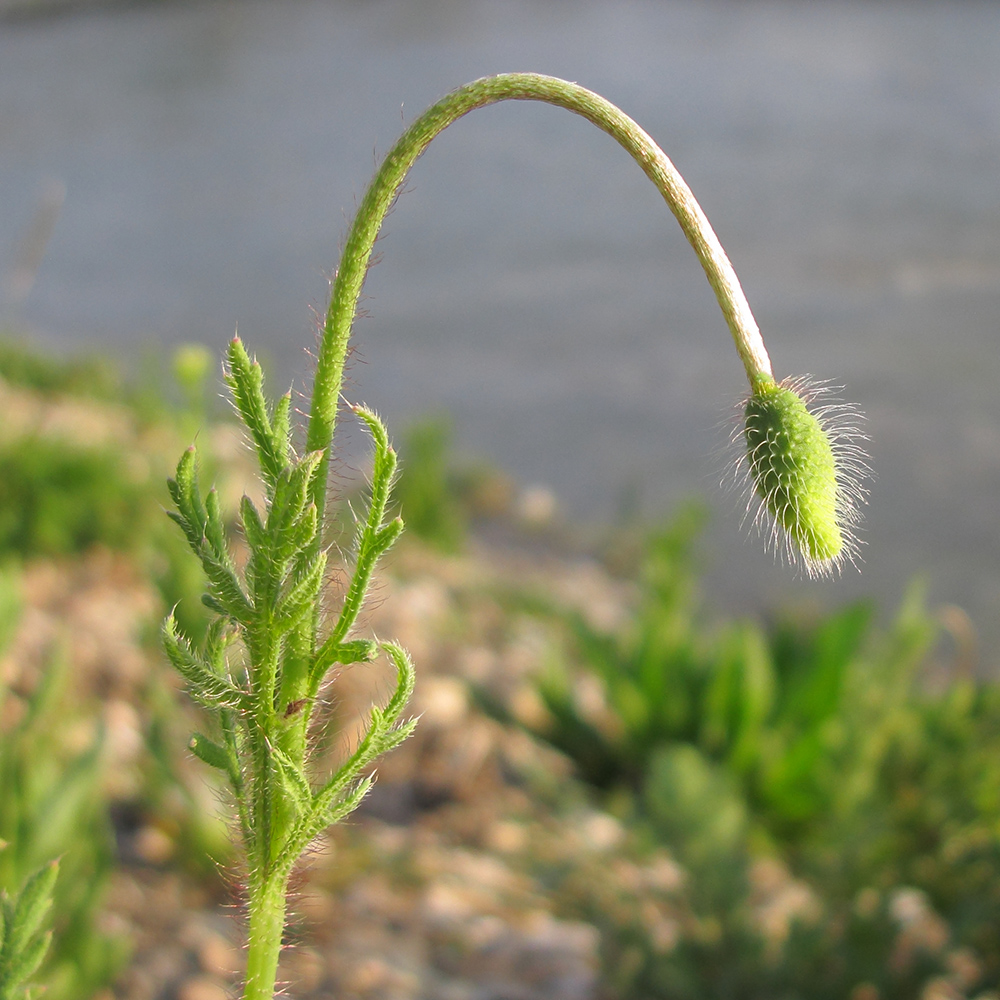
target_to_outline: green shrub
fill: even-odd
[[[0,552],[12,552],[24,557],[36,555],[66,555],[77,553],[98,542],[116,549],[132,548],[155,516],[156,504],[152,500],[150,484],[129,474],[123,452],[106,449],[81,448],[57,439],[30,436],[0,445]]]
[[[107,359],[97,356],[85,356],[59,357],[50,352],[43,354],[26,347],[17,340],[0,338],[0,378],[11,384],[36,391],[45,396],[66,395],[88,397],[108,401],[116,401],[121,398],[123,386],[120,374]]]
[[[867,982],[882,1000],[917,996],[930,975],[947,975],[947,949],[968,948],[979,988],[997,988],[1000,977],[1000,771],[1000,688],[966,679],[935,690],[923,673],[939,632],[916,586],[888,627],[877,627],[871,606],[862,602],[812,619],[781,617],[767,626],[751,621],[708,623],[699,605],[694,544],[701,518],[690,510],[650,538],[637,573],[638,597],[626,623],[610,633],[593,627],[582,614],[539,602],[534,609],[557,627],[562,643],[537,682],[548,720],[536,733],[572,757],[580,774],[609,804],[629,802],[633,822],[671,852],[690,874],[687,900],[696,918],[670,950],[657,947],[641,923],[607,917],[614,907],[597,907],[587,915],[604,930],[610,974],[625,995],[679,998],[840,998]],[[813,919],[793,921],[779,949],[769,947],[753,913],[753,870],[762,858],[773,858],[816,897]],[[932,944],[910,946],[892,900],[918,898]],[[591,684],[598,680],[605,706],[595,714]],[[588,677],[590,697],[579,696]]]
[[[442,417],[430,417],[411,425],[404,436],[402,450],[404,457],[395,488],[395,497],[410,532],[444,552],[456,552],[463,544],[467,529],[467,513],[456,494],[456,474],[450,459],[451,429],[449,419]]]

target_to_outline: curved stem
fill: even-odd
[[[517,73],[480,79],[456,90],[428,109],[409,127],[388,154],[366,192],[349,233],[333,284],[319,351],[308,431],[308,449],[328,451],[335,425],[348,343],[362,286],[378,232],[408,171],[433,138],[455,121],[474,109],[505,100],[529,100],[555,104],[587,119],[613,137],[632,156],[661,193],[700,260],[721,307],[752,386],[771,377],[770,362],[759,331],[737,277],[719,241],[694,196],[669,159],[647,133],[609,101],[577,84],[538,74]],[[321,511],[325,495],[327,459],[315,481],[314,496]]]

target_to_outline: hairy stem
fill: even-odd
[[[253,886],[250,893],[247,962],[246,978],[243,1000],[273,1000],[278,961],[283,937],[286,908],[287,875],[274,873]]]
[[[358,302],[375,241],[385,216],[411,167],[433,138],[455,121],[476,108],[506,100],[534,100],[559,106],[584,117],[610,135],[632,156],[661,193],[700,260],[721,307],[752,386],[771,377],[771,366],[760,333],[735,273],[714,231],[684,180],[654,140],[628,116],[599,95],[576,84],[548,76],[520,73],[483,78],[456,90],[428,109],[410,126],[388,154],[366,192],[348,236],[332,289],[318,357],[308,432],[308,449],[327,452],[335,425],[347,349]],[[322,511],[326,485],[325,466],[314,482],[314,498]]]

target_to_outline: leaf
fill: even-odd
[[[22,950],[19,954],[12,956],[10,963],[7,967],[3,982],[0,982],[0,997],[14,996],[14,993],[7,993],[5,988],[9,984],[10,989],[14,990],[35,974],[43,961],[51,943],[53,932],[49,931],[39,936]]]
[[[284,467],[275,483],[273,496],[267,520],[269,534],[274,538],[278,537],[277,533],[289,528],[302,514],[310,501],[309,488],[324,453],[317,451],[308,453],[292,465]]]
[[[20,950],[39,929],[52,903],[52,893],[58,874],[58,861],[52,861],[43,867],[29,878],[16,901],[10,928],[7,935],[6,946],[12,952]]]
[[[193,650],[189,642],[178,632],[175,618],[171,613],[164,622],[162,636],[164,648],[172,664],[189,685],[190,692],[194,698],[210,708],[225,707],[245,711],[249,705],[249,696],[214,670]]]
[[[222,612],[235,620],[245,624],[249,623],[252,616],[252,606],[241,585],[232,567],[221,561],[212,553],[206,547],[202,546],[200,553],[203,568],[211,586],[211,595]]]
[[[311,829],[308,823],[300,830],[300,836],[305,838],[299,850],[303,850],[317,833],[335,820],[323,817],[346,815],[350,810],[337,812],[347,790],[363,769],[383,753],[396,746],[412,733],[416,720],[412,720],[397,728],[393,728],[413,692],[415,673],[409,657],[401,647],[392,643],[386,643],[382,646],[397,667],[397,687],[385,709],[372,707],[368,729],[352,755],[314,796],[313,818],[310,823],[320,823],[314,832],[308,834],[307,827]]]
[[[192,444],[182,455],[178,463],[175,478],[167,481],[168,489],[177,508],[177,512],[169,511],[168,515],[182,528],[193,550],[199,554],[203,542],[207,516],[201,501],[197,480],[196,451]]]
[[[260,365],[251,359],[237,336],[229,344],[227,381],[232,391],[237,411],[253,438],[264,479],[273,487],[286,464],[287,448],[287,437],[282,441],[277,440],[268,417],[267,406],[262,390],[263,377]]]
[[[290,434],[290,423],[291,391],[284,394],[276,403],[272,420],[272,432],[275,443],[279,451],[279,456],[283,463],[287,463],[288,457]]]
[[[206,518],[205,537],[219,561],[228,565],[230,561],[217,489],[211,488],[205,500]]]
[[[373,545],[373,549],[378,557],[386,552],[398,538],[404,529],[404,524],[401,517],[397,517],[383,527],[377,533]]]
[[[282,786],[287,796],[293,803],[299,815],[308,815],[313,807],[313,793],[307,778],[289,757],[282,751],[275,747],[271,751]]]
[[[258,511],[250,497],[244,494],[240,502],[240,515],[244,533],[251,551],[265,547],[267,543],[264,528]]]
[[[192,735],[189,744],[189,748],[195,756],[208,765],[228,773],[230,769],[230,758],[226,749],[203,735],[197,732]]]
[[[320,593],[324,579],[327,560],[326,554],[321,552],[311,561],[283,597],[279,599],[275,612],[275,622],[277,626],[286,629],[292,626],[306,613],[312,609]]]
[[[0,958],[0,1000],[11,1000],[21,994],[20,986],[37,971],[49,947],[51,932],[38,934],[52,903],[52,893],[58,873],[58,861],[52,861],[33,874],[28,880],[16,900],[3,899],[3,922],[5,930]]]
[[[384,711],[386,722],[390,726],[395,724],[412,695],[415,684],[415,672],[411,659],[405,650],[396,643],[383,643],[381,648],[387,653],[397,669],[397,686],[395,691]]]
[[[317,653],[310,671],[310,678],[313,683],[318,685],[319,681],[329,668],[335,664],[349,664],[357,662],[367,662],[373,660],[378,652],[378,644],[371,640],[362,639],[343,642],[335,642],[331,636],[323,645]]]
[[[377,559],[395,542],[403,528],[403,521],[398,517],[387,525],[383,525],[392,479],[396,466],[396,456],[390,445],[385,427],[373,412],[358,406],[354,412],[365,421],[372,435],[375,449],[371,496],[367,518],[359,525],[355,568],[338,620],[331,634],[335,642],[341,641],[352,627],[361,609]]]

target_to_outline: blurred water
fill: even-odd
[[[349,394],[377,406],[397,429],[407,418],[441,407],[454,412],[462,444],[531,481],[551,484],[575,517],[611,517],[630,490],[653,512],[687,495],[710,495],[717,510],[709,587],[729,608],[750,609],[790,595],[826,601],[869,592],[895,603],[912,573],[927,571],[934,598],[966,605],[988,642],[1000,635],[1000,7],[990,2],[764,2],[413,0],[206,2],[0,24],[0,276],[14,267],[15,243],[50,178],[66,183],[66,201],[35,285],[19,307],[8,301],[2,317],[55,347],[99,344],[126,353],[146,344],[201,340],[221,349],[236,327],[286,381],[308,370],[304,355],[348,219],[380,155],[421,108],[459,83],[498,70],[530,69],[578,80],[620,104],[664,145],[705,207],[742,278],[779,375],[806,371],[842,382],[868,414],[875,468],[863,575],[818,585],[794,579],[741,535],[730,502],[717,490],[725,416],[742,391],[741,370],[706,282],[659,197],[626,155],[591,126],[555,109],[517,104],[479,112],[442,136],[418,165],[379,245],[385,259],[371,274]]]

